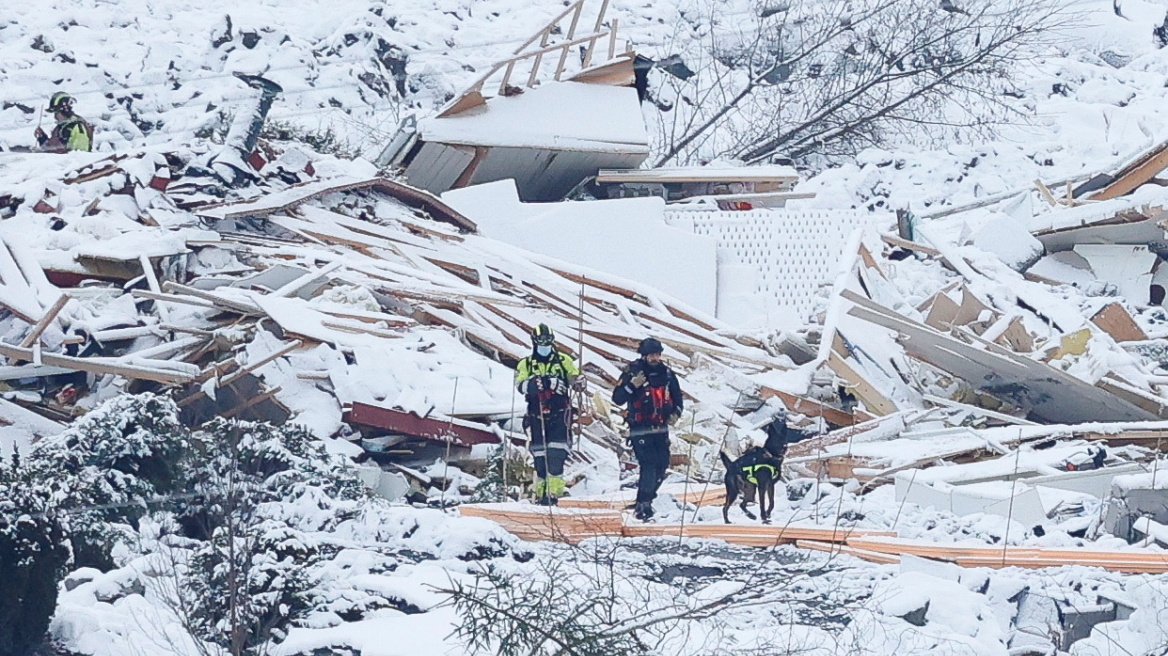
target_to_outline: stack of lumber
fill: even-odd
[[[1114,572],[1159,574],[1168,572],[1168,553],[1136,549],[1120,551],[1083,548],[1069,549],[949,545],[897,539],[895,531],[885,531],[810,525],[713,524],[675,524],[628,522],[625,514],[599,509],[537,506],[513,503],[497,504],[464,504],[459,507],[461,515],[490,519],[521,539],[533,541],[546,540],[575,544],[585,539],[602,536],[643,537],[679,537],[717,539],[741,546],[768,547],[789,544],[806,549],[853,556],[880,564],[895,564],[906,554],[954,563],[963,567],[1013,567],[1038,568],[1077,565],[1098,567]]]
[[[509,532],[524,540],[533,541],[555,541],[575,544],[585,539],[603,536],[621,536],[623,520],[620,513],[582,509],[565,509],[513,503],[465,504],[458,507],[462,516],[481,517],[495,522]]]
[[[680,485],[663,486],[658,494],[670,494],[680,503],[701,506],[722,505],[726,496],[724,485],[716,484],[695,483],[688,486]],[[636,490],[624,490],[610,494],[586,497],[566,497],[559,500],[559,508],[578,508],[624,510],[635,501]]]
[[[843,542],[852,536],[893,536],[896,532],[863,530],[846,527],[828,527],[812,525],[710,524],[685,524],[638,523],[625,525],[622,534],[627,537],[669,536],[720,539],[730,543],[744,546],[767,547],[791,543],[801,539],[822,542]]]
[[[506,530],[525,540],[548,540],[575,543],[587,538],[601,536],[646,537],[667,536],[718,539],[745,546],[767,547],[802,540],[842,543],[850,538],[896,536],[896,532],[813,525],[709,524],[675,524],[628,522],[626,514],[600,509],[561,506],[546,507],[520,503],[484,503],[459,505],[460,515],[486,518],[497,523]]]
[[[869,536],[848,537],[846,543],[852,555],[877,562],[882,558],[907,554],[952,562],[964,567],[989,567],[993,568],[1012,567],[1039,568],[1075,565],[1098,567],[1114,572],[1155,574],[1168,572],[1168,552],[1141,550],[1110,551],[1085,548],[1065,549],[1009,547],[988,547],[945,545]]]
[[[804,549],[827,552],[827,553],[848,555],[879,564],[899,564],[901,556],[897,555],[865,550],[834,542],[828,542],[816,540],[809,540],[799,539],[794,542],[796,547]]]

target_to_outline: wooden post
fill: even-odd
[[[612,60],[615,56],[615,50],[618,25],[618,19],[614,18],[611,23],[608,53],[608,60]]]

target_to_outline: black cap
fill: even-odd
[[[663,347],[660,341],[651,337],[649,337],[642,340],[637,348],[637,352],[641,355],[646,355],[655,353],[659,354],[663,352]]]

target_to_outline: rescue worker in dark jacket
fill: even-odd
[[[51,133],[47,135],[39,126],[34,132],[41,151],[46,152],[63,153],[69,151],[91,151],[93,143],[93,126],[73,112],[73,98],[64,92],[57,92],[51,97],[48,108],[53,114],[57,122]]]
[[[618,405],[627,404],[627,421],[630,431],[629,437],[640,469],[634,515],[639,519],[647,521],[653,514],[652,503],[666,474],[670,458],[669,429],[681,416],[684,401],[677,376],[662,360],[663,347],[658,340],[650,337],[641,341],[638,347],[639,358],[626,366],[612,394],[612,401]]]
[[[533,488],[534,498],[542,505],[555,505],[565,491],[564,464],[570,450],[569,431],[571,420],[571,406],[569,391],[579,375],[578,367],[571,356],[556,349],[554,333],[547,325],[541,324],[532,330],[533,351],[531,355],[519,361],[515,375],[517,390],[525,396],[527,407],[523,423],[530,437],[529,445],[535,464],[536,479]]]

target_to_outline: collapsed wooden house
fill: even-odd
[[[607,1],[603,3],[588,30],[584,22],[585,0],[576,0],[518,47],[511,56],[491,66],[474,82],[439,110],[436,116],[419,120],[407,119],[376,161],[380,167],[399,167],[407,182],[435,193],[509,178],[516,179],[521,199],[532,202],[560,200],[580,182],[601,168],[637,168],[649,154],[648,136],[641,116],[638,92],[634,87],[633,51],[617,48],[617,19],[606,20]],[[576,47],[585,49],[581,61],[572,61]]]

